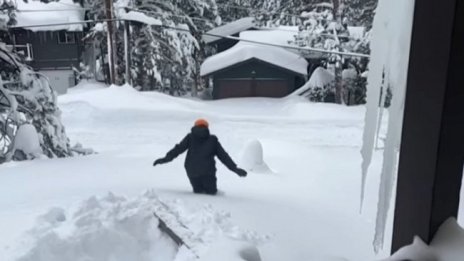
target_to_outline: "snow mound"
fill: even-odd
[[[66,211],[60,208],[52,208],[45,214],[37,218],[37,223],[28,235],[32,241],[32,248],[16,261],[51,261],[74,260],[101,260],[124,261],[130,260],[145,261],[157,260],[162,261],[189,261],[194,259],[193,253],[184,247],[180,248],[157,227],[159,223],[153,213],[159,208],[160,200],[154,191],[149,191],[140,196],[130,199],[110,193],[102,198],[92,197],[84,201],[73,211]],[[231,222],[229,213],[214,210],[209,205],[202,207],[195,206],[189,207],[180,200],[172,200],[161,203],[169,208],[181,224],[189,229],[191,238],[196,240],[203,246],[201,254],[207,255],[216,241],[228,239],[247,244],[250,249],[254,244],[268,241],[268,236],[259,236],[253,232],[241,230]]]
[[[71,93],[60,96],[60,103],[65,104],[84,101],[95,108],[110,110],[122,110],[126,109],[133,110],[149,110],[164,111],[168,110],[179,111],[191,111],[202,105],[197,102],[179,98],[155,92],[139,92],[129,85],[117,86],[113,85],[105,88],[101,88],[96,84],[93,88],[78,88]]]
[[[38,219],[38,224],[30,233],[35,240],[35,246],[17,261],[51,261],[74,260],[107,260],[118,261],[137,260],[141,261],[162,260],[174,260],[177,249],[169,240],[164,237],[157,227],[157,221],[153,216],[148,198],[141,198],[134,200],[130,200],[110,194],[101,200],[93,197],[83,202],[77,210],[67,218],[61,210],[53,209]],[[54,222],[57,220],[62,222]]]
[[[38,218],[40,220],[44,223],[49,223],[47,224],[55,225],[60,223],[66,221],[66,217],[65,212],[62,208],[51,208],[47,213],[43,215]]]
[[[43,154],[40,144],[39,136],[35,127],[31,124],[24,124],[19,127],[15,137],[14,148],[15,151],[21,151],[29,157],[31,156],[35,158]]]
[[[464,250],[462,247],[464,244],[464,229],[460,227],[455,219],[451,218],[443,224],[435,236],[435,237],[429,247],[419,238],[415,238],[414,243],[401,249],[390,258],[385,260],[386,261],[417,260],[426,261],[452,261],[461,260],[464,255]]]
[[[248,142],[243,151],[240,159],[239,166],[249,171],[260,173],[272,173],[272,170],[268,166],[264,160],[263,155],[263,146],[259,140],[253,140]]]

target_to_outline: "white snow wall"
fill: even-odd
[[[371,43],[371,58],[369,66],[369,71],[367,93],[367,108],[361,153],[363,158],[362,169],[361,207],[362,207],[367,176],[374,150],[376,138],[382,115],[379,100],[384,100],[380,95],[386,95],[386,88],[390,87],[393,94],[393,99],[389,111],[387,137],[383,155],[383,162],[379,187],[379,194],[375,236],[373,243],[375,251],[378,252],[383,246],[387,220],[395,184],[403,118],[406,88],[414,9],[415,0],[379,0],[374,21]]]

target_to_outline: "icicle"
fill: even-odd
[[[365,127],[363,135],[363,143],[361,153],[363,159],[362,164],[361,194],[360,205],[360,210],[362,210],[364,200],[365,186],[369,167],[371,163],[374,149],[376,135],[378,126],[377,125],[379,114],[379,98],[381,93],[381,89],[384,70],[384,65],[387,57],[384,51],[388,48],[384,33],[386,28],[385,27],[384,19],[388,19],[383,13],[378,12],[374,19],[374,26],[371,47],[371,60],[369,64],[369,72],[367,90],[367,100],[365,120]],[[381,10],[384,4],[381,0],[379,3],[378,10]]]
[[[392,104],[389,110],[389,116],[387,138],[385,146],[381,177],[381,182],[379,186],[379,196],[375,236],[373,244],[377,253],[383,246],[387,219],[394,188],[402,126],[407,76],[414,5],[414,0],[380,0],[374,21],[374,25],[368,91],[368,102],[366,116],[366,125],[364,133],[364,141],[362,150],[363,160],[362,170],[363,170],[362,182],[361,203],[364,197],[364,188],[368,169],[372,158],[374,142],[378,126],[376,121],[379,117],[379,99],[383,68],[385,68],[385,77],[384,86],[390,86],[393,94]],[[391,13],[395,13],[394,18]]]

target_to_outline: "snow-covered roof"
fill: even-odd
[[[281,26],[277,28],[272,28],[260,30],[250,31],[245,31],[240,33],[240,38],[242,39],[273,44],[282,45],[289,45],[289,41],[295,41],[295,38],[298,34],[298,27],[292,26]]]
[[[80,22],[84,21],[85,11],[78,3],[75,3],[71,0],[60,0],[56,2],[44,3],[39,1],[29,0],[27,3],[22,0],[17,0],[17,10],[15,14],[16,16],[15,20],[17,21],[16,27],[24,27],[29,30],[36,31],[56,31],[60,30],[75,31],[82,31],[85,24],[65,24],[68,23]],[[61,24],[59,25],[36,27],[29,27],[27,26],[40,25],[44,25],[46,24]]]
[[[120,18],[127,20],[134,21],[142,23],[149,25],[162,25],[162,21],[158,19],[148,16],[145,14],[140,12],[134,11],[130,11],[126,13],[126,12],[120,14]]]
[[[224,25],[217,27],[209,31],[204,35],[203,36],[203,41],[206,43],[212,43],[221,39],[221,37],[211,36],[214,35],[225,36],[230,36],[241,32],[247,30],[251,29],[255,27],[254,22],[254,18],[252,17],[245,17],[247,18],[242,18],[233,22],[228,23]],[[211,35],[207,35],[209,34],[213,34]]]
[[[253,59],[257,59],[302,75],[306,75],[308,63],[302,56],[279,47],[268,46],[245,42],[240,42],[228,50],[227,50],[210,57],[201,65],[201,75],[204,76],[242,62]],[[260,31],[249,31],[240,33],[240,38],[251,40],[257,40],[255,37],[262,35]],[[280,44],[278,43],[286,39],[271,38],[265,39],[261,38],[259,41]],[[281,30],[276,34],[282,34]]]

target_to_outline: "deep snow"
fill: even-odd
[[[83,157],[8,163],[0,166],[0,232],[0,260],[14,260],[14,257],[26,255],[43,241],[31,240],[26,232],[37,228],[37,217],[43,215],[53,208],[58,208],[69,214],[80,207],[81,202],[94,196],[101,198],[110,192],[126,198],[134,198],[152,188],[159,197],[169,200],[180,200],[185,208],[203,209],[207,206],[217,212],[227,213],[229,223],[239,231],[251,231],[234,240],[257,245],[262,260],[375,260],[375,255],[371,245],[374,229],[381,151],[375,152],[370,170],[374,173],[367,180],[365,211],[359,215],[359,195],[361,163],[360,149],[365,110],[363,106],[353,107],[310,103],[297,97],[282,99],[253,98],[203,102],[172,97],[157,93],[139,93],[127,86],[106,88],[95,84],[86,84],[72,89],[59,100],[68,134],[72,139],[96,150],[99,154]],[[162,156],[187,133],[197,117],[204,117],[210,121],[211,129],[234,159],[238,161],[248,142],[257,139],[262,144],[264,159],[273,173],[250,172],[247,178],[240,178],[218,163],[218,175],[220,196],[193,195],[183,168],[183,156],[169,164],[153,168],[152,163],[155,158]],[[212,222],[205,222],[202,230],[211,233],[209,238],[232,237],[221,229],[207,229]],[[75,220],[67,219],[71,226]]]

